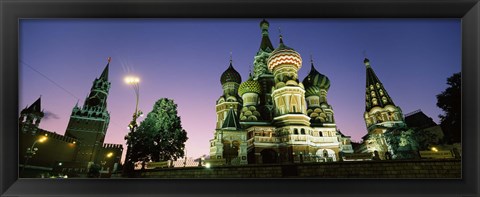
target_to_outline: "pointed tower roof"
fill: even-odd
[[[224,122],[222,126],[222,129],[231,129],[235,130],[240,129],[240,126],[239,121],[237,117],[233,108],[230,108],[228,112]]]
[[[41,112],[41,95],[30,107],[29,106],[27,110],[30,112]]]
[[[35,114],[41,117],[45,116],[41,109],[41,95],[33,104],[27,107],[21,111],[21,114]]]
[[[369,59],[365,58],[364,63],[366,67],[366,110],[367,112],[371,110],[372,108],[376,106],[383,107],[387,105],[391,105],[395,106],[394,102],[388,94],[386,90],[381,82],[378,78],[373,69],[371,68]]]
[[[111,60],[111,56],[110,58],[109,56],[107,64],[102,73],[100,77],[101,79],[102,77],[105,81],[109,81],[108,80],[109,64]]]
[[[268,32],[269,24],[264,18],[260,23],[260,27],[262,31],[262,38],[260,48],[260,50],[267,51],[273,51],[274,49],[274,48],[270,40]]]

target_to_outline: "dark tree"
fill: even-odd
[[[133,148],[132,153],[134,161],[151,161],[156,162],[161,161],[174,160],[184,156],[184,151],[185,143],[188,138],[186,132],[182,127],[180,118],[177,114],[177,105],[170,99],[162,98],[155,103],[152,111],[147,116],[145,120],[141,122],[135,133]]]
[[[444,133],[445,137],[445,141],[449,143],[454,143],[461,142],[461,73],[456,73],[447,79],[447,83],[449,86],[441,94],[437,95],[437,106],[443,110],[444,114],[438,116],[441,120],[440,124]]]

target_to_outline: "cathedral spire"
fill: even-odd
[[[273,51],[274,48],[270,40],[268,31],[269,27],[269,22],[264,19],[263,19],[260,24],[260,27],[262,31],[262,38],[260,48],[260,50],[267,51]]]
[[[28,111],[33,112],[41,112],[41,95],[28,109]]]
[[[370,63],[369,59],[365,58],[364,63],[366,67],[366,110],[367,112],[371,110],[372,108],[376,106],[383,107],[387,105],[391,105],[395,106],[392,99],[391,99],[383,85],[375,73],[370,64]]]
[[[101,78],[102,78],[106,81],[108,81],[109,63],[110,65],[111,58],[110,56],[107,60],[107,64],[102,73],[100,77]]]
[[[280,41],[279,42],[282,46],[284,44],[283,39],[282,32],[281,34],[281,30],[279,27],[279,37]]]

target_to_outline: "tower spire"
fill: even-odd
[[[388,104],[393,105],[394,105],[394,103],[392,99],[387,92],[387,91],[383,85],[370,65],[369,59],[365,58],[364,63],[366,66],[366,100],[367,102],[366,107],[366,111],[369,112],[373,107],[378,106],[383,107]]]
[[[268,34],[269,25],[268,20],[267,22],[264,18],[260,23],[260,27],[262,32],[262,38],[260,48],[260,50],[267,51],[271,52],[272,50],[273,52],[274,48],[269,38],[269,32]]]
[[[310,55],[310,59],[312,68],[314,67],[313,61],[313,57],[311,53]]]
[[[283,38],[280,26],[279,28],[279,34],[280,44],[285,44],[283,42]]]
[[[108,57],[107,60],[107,64],[102,73],[100,77],[101,78],[102,78],[106,81],[108,81],[109,63],[110,65],[111,57]]]

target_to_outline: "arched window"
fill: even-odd
[[[301,134],[305,134],[305,129],[302,128],[301,130]]]
[[[296,98],[296,96],[292,96],[290,103],[292,107],[291,110],[293,112],[297,112],[297,106],[298,102]]]
[[[298,134],[298,130],[296,129],[294,129],[294,134]]]
[[[280,98],[279,99],[278,103],[279,111],[282,115],[284,113],[284,109],[285,105],[284,98],[282,97]]]

